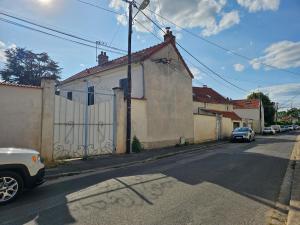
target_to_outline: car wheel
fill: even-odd
[[[23,180],[20,175],[14,172],[6,171],[2,172],[0,172],[0,204],[5,204],[10,202],[16,199],[23,190]]]

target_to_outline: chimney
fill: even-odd
[[[171,29],[170,31],[170,27],[166,27],[166,32],[164,36],[164,40],[165,42],[171,40],[173,40],[174,45],[175,43],[175,36],[173,35]]]
[[[101,54],[98,55],[98,65],[100,65],[100,66],[108,62],[108,55],[107,57],[106,52],[101,51]]]
[[[203,88],[207,88],[207,85],[203,85]]]

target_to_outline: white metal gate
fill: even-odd
[[[93,155],[108,154],[113,152],[115,148],[114,139],[115,120],[114,101],[114,95],[112,91],[94,92],[94,90],[88,90],[84,91],[76,90],[59,90],[59,94],[55,95],[55,109],[54,132],[54,159],[60,159],[81,157],[85,157]]]

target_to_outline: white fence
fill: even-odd
[[[72,158],[79,157],[113,153],[115,148],[114,139],[115,120],[114,117],[114,96],[112,92],[107,93],[91,93],[87,96],[87,92],[64,90],[60,90],[60,94],[55,96],[54,136],[54,150],[53,155],[54,159]]]

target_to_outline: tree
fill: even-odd
[[[287,115],[289,115],[293,117],[294,118],[299,118],[300,116],[300,109],[294,108],[292,108],[287,111]]]
[[[263,107],[264,107],[264,117],[265,123],[269,124],[270,125],[274,123],[275,110],[275,106],[274,102],[271,102],[270,98],[266,95],[261,92],[255,92],[257,93],[253,93],[248,96],[247,99],[261,99]]]
[[[49,77],[55,79],[60,79],[59,75],[62,69],[58,65],[58,63],[50,59],[47,53],[33,53],[32,51],[21,48],[10,48],[5,51],[6,56],[7,60],[4,69],[0,73],[1,76],[4,81],[9,82],[20,84],[40,86],[42,76],[43,77]]]

